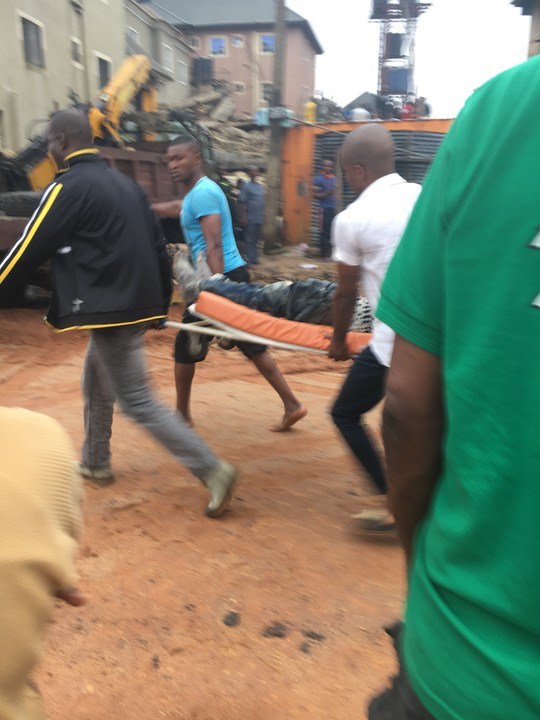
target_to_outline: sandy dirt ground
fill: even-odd
[[[309,354],[275,353],[291,385],[309,409],[309,415],[294,431],[279,436],[266,430],[280,415],[280,402],[241,354],[214,348],[197,373],[193,410],[197,428],[219,454],[241,467],[241,481],[229,512],[219,521],[204,518],[205,491],[151,438],[118,413],[113,426],[113,460],[118,482],[105,490],[87,486],[85,511],[86,529],[79,562],[81,585],[91,602],[81,609],[59,607],[47,638],[46,655],[37,677],[52,720],[142,720],[164,718],[179,720],[355,720],[365,717],[366,701],[394,668],[394,657],[382,626],[400,615],[403,593],[403,569],[400,551],[393,542],[360,538],[351,532],[350,514],[357,510],[368,488],[328,419],[328,407],[342,380],[346,367]],[[82,333],[52,334],[41,322],[42,311],[5,309],[0,315],[0,383],[2,404],[23,406],[52,415],[67,428],[77,448],[82,441],[82,408],[79,386],[86,339]],[[166,404],[174,404],[171,351],[174,333],[168,330],[146,336],[152,382]],[[301,262],[314,262],[293,256],[265,259],[254,276],[263,280],[299,276]],[[379,438],[380,411],[374,410],[368,421]],[[317,271],[332,277],[331,263]]]

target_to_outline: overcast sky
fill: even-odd
[[[454,117],[472,91],[486,80],[501,71],[525,60],[527,55],[530,18],[522,16],[520,10],[512,5],[509,0],[433,0],[433,5],[420,20],[418,24],[416,82],[418,94],[426,96],[432,104],[434,117]],[[325,51],[324,55],[318,57],[316,88],[343,106],[364,91],[377,91],[377,65],[379,36],[378,25],[369,21],[370,0],[287,0],[287,6],[309,20]]]

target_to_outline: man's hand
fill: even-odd
[[[383,417],[383,435],[387,463],[390,507],[396,519],[397,531],[405,550],[407,561],[411,559],[414,537],[418,527],[428,511],[433,491],[440,473],[444,427],[444,420],[440,358],[426,351],[397,335],[387,383],[387,392]]]
[[[328,352],[328,357],[337,361],[345,361],[350,359],[351,357],[346,341],[340,341],[335,338],[335,336],[332,336]]]
[[[200,223],[206,246],[206,261],[213,274],[224,274],[224,263],[221,232],[221,216],[218,214],[212,214],[200,218]]]
[[[178,219],[182,208],[182,200],[174,200],[166,202],[155,203],[151,205],[151,209],[155,212],[158,217],[166,219],[168,218],[173,219]]]
[[[356,302],[360,269],[356,266],[349,266],[339,261],[337,265],[338,275],[338,286],[334,295],[333,312],[333,323],[334,331],[329,350],[328,357],[337,361],[342,361],[350,359],[350,353],[347,347],[346,339],[351,323]]]

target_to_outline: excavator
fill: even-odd
[[[169,137],[185,133],[198,140],[201,145],[207,174],[213,174],[215,166],[210,135],[190,113],[179,110],[169,110],[167,114],[158,113],[157,83],[150,60],[145,54],[136,54],[126,57],[117,71],[92,104],[82,104],[75,95],[71,94],[72,106],[87,113],[95,142],[100,148],[103,157],[112,166],[139,182],[152,202],[172,200],[179,195],[163,161],[164,148]],[[47,152],[47,139],[44,133],[30,139],[28,145],[15,155],[0,154],[0,258],[4,255],[19,238],[28,220],[38,205],[42,192],[54,178],[58,168]],[[48,270],[41,268],[28,279],[29,284],[12,303],[21,306],[33,305],[33,301],[28,299],[28,287],[46,290],[48,285]],[[183,241],[178,223],[172,220],[162,220],[163,232],[169,243],[179,243]],[[38,305],[42,295],[38,292]]]
[[[115,153],[105,152],[105,158],[137,180],[136,161],[149,159],[140,154],[163,150],[151,128],[158,109],[157,85],[151,62],[145,54],[135,54],[125,58],[120,67],[92,104],[83,104],[72,94],[73,106],[87,113],[96,145],[104,148],[131,149],[132,163],[124,157],[122,162],[115,163]],[[38,204],[40,193],[54,178],[58,168],[47,152],[47,139],[45,135],[38,135],[30,140],[28,145],[13,157],[0,153],[0,213],[10,217],[28,217]],[[201,144],[205,161],[209,166],[214,163],[210,136],[189,113],[172,110],[168,114],[169,127],[163,127],[162,117],[160,127],[163,135],[184,133],[194,136]],[[126,111],[133,102],[136,110],[134,114],[137,119],[148,118],[143,127],[135,129],[135,144],[124,141],[122,124]],[[156,184],[171,193],[173,189],[160,162],[154,164],[156,171],[161,170],[162,176]],[[0,249],[6,249],[6,240],[2,238],[2,229],[0,223]],[[154,194],[155,187],[144,187],[149,195]],[[143,152],[137,147],[145,147]],[[151,143],[156,143],[155,150]],[[133,122],[127,124],[133,127]]]

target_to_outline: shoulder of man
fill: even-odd
[[[422,190],[422,186],[418,183],[412,182],[405,182],[404,186],[411,197],[416,200],[420,194]]]
[[[220,185],[215,181],[206,175],[193,189],[201,193],[206,193],[212,195],[218,196],[225,195],[224,191]]]
[[[191,212],[197,213],[214,214],[218,214],[222,206],[221,201],[227,202],[227,198],[218,184],[206,177],[204,181],[196,185],[186,196]],[[183,206],[186,207],[186,202]]]

